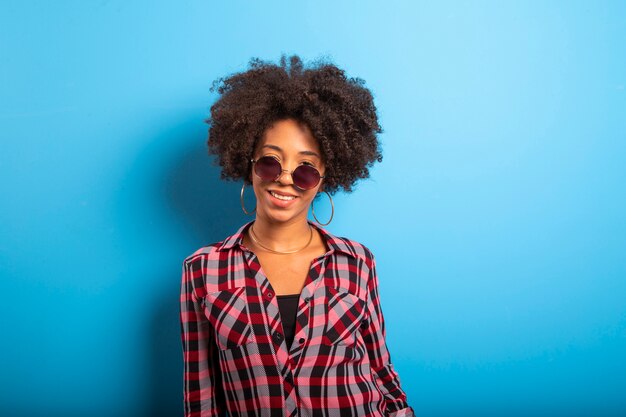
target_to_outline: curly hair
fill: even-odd
[[[320,146],[322,160],[326,168],[323,189],[332,195],[340,188],[349,193],[353,191],[353,186],[359,178],[369,178],[369,169],[375,161],[382,162],[382,154],[376,134],[383,131],[379,123],[371,91],[364,86],[365,82],[359,78],[348,78],[342,69],[321,59],[306,68],[297,54],[289,57],[289,64],[284,54],[280,58],[280,66],[252,57],[246,71],[219,78],[213,82],[210,92],[218,91],[221,96],[211,107],[211,116],[205,121],[209,126],[208,146],[210,155],[217,155],[218,163],[222,168],[221,179],[232,180],[243,180],[249,185],[250,161],[256,146],[267,128],[278,120],[293,119],[307,127]]]

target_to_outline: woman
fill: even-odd
[[[340,188],[349,193],[358,178],[367,178],[373,161],[383,161],[376,134],[381,132],[371,94],[359,78],[346,78],[343,71],[331,64],[319,62],[305,69],[299,57],[281,58],[280,66],[253,59],[248,70],[219,80],[212,86],[222,95],[211,109],[208,145],[211,153],[217,155],[224,179],[244,180],[240,197],[243,211],[255,217],[222,241],[203,246],[183,261],[180,314],[184,357],[184,416],[275,416],[414,416],[386,348],[384,323],[378,293],[375,258],[369,249],[356,241],[332,235],[318,222],[308,221],[307,214],[315,198],[323,192],[330,198]],[[257,205],[252,209],[244,207],[245,185],[252,185]]]

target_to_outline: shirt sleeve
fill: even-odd
[[[204,313],[202,303],[198,300],[193,287],[194,275],[202,273],[198,271],[194,274],[194,265],[186,260],[183,262],[180,301],[180,312],[181,334],[184,366],[183,379],[183,389],[184,417],[204,417],[223,416],[225,410],[221,376],[214,337],[210,330],[209,323]]]
[[[406,394],[401,388],[399,376],[394,370],[386,343],[386,335],[384,319],[379,297],[378,280],[374,256],[370,253],[372,262],[368,280],[368,311],[369,317],[362,332],[370,359],[372,372],[376,383],[385,398],[386,407],[386,415],[392,417],[414,417],[414,410],[408,405]]]

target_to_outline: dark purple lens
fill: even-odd
[[[311,166],[307,165],[299,165],[295,170],[292,177],[295,185],[302,189],[307,190],[313,188],[318,184],[320,180],[320,176],[319,171],[315,168]]]
[[[265,156],[257,160],[255,164],[255,173],[262,179],[266,181],[272,181],[276,179],[281,172],[281,166],[279,161],[274,158],[269,156]]]

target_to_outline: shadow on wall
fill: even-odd
[[[249,216],[243,213],[240,203],[240,193],[242,182],[220,180],[220,168],[213,165],[214,157],[208,155],[206,142],[207,126],[200,117],[189,119],[160,136],[152,143],[158,150],[150,153],[161,158],[165,155],[171,155],[171,163],[155,163],[161,170],[145,180],[146,186],[155,192],[155,205],[165,208],[166,213],[159,215],[167,223],[176,225],[174,234],[181,232],[181,242],[164,242],[172,248],[186,248],[182,256],[173,253],[172,259],[168,256],[168,267],[163,276],[151,277],[144,282],[166,283],[159,288],[146,328],[149,346],[145,346],[146,357],[143,393],[145,397],[144,409],[146,417],[183,415],[183,371],[182,348],[180,336],[179,307],[180,277],[183,259],[201,247],[221,240],[233,233],[245,222],[253,219],[253,215]],[[254,197],[251,187],[246,187],[246,206],[249,211],[254,208]],[[172,279],[172,270],[169,266],[173,262],[176,279]],[[168,232],[164,235],[167,241]]]

